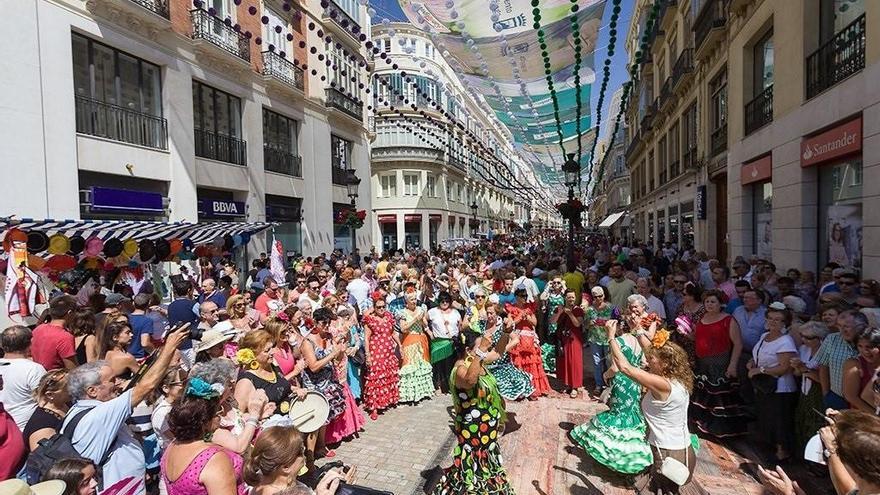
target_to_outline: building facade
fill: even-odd
[[[288,252],[314,254],[351,246],[349,229],[333,226],[334,213],[350,203],[345,184],[350,170],[362,179],[357,206],[370,211],[369,157],[363,98],[366,62],[359,32],[370,34],[366,8],[353,0],[296,1],[264,0],[24,0],[7,12],[16,26],[15,43],[4,45],[3,59],[16,68],[2,75],[9,88],[3,104],[6,167],[25,166],[28,173],[17,175],[20,187],[10,188],[0,201],[0,212],[26,218],[89,219],[137,219],[167,221],[269,221],[277,223],[274,234]],[[361,229],[357,241],[360,246],[372,245],[370,229]],[[254,250],[264,250],[272,233],[252,243]]]
[[[699,115],[704,112],[705,99],[701,97],[703,82],[700,70],[695,70],[695,0],[676,2],[663,2],[656,22],[649,31],[645,24],[654,1],[641,0],[636,4],[627,36],[626,46],[632,66],[645,48],[638,74],[634,76],[632,97],[625,116],[627,122],[625,160],[630,176],[632,203],[629,209],[632,238],[646,242],[649,246],[659,247],[668,242],[681,246],[691,245],[702,250],[714,251],[709,240],[709,219],[704,205],[706,173],[704,164],[709,156]]]
[[[527,225],[556,225],[556,216],[535,204],[526,193],[506,187],[512,181],[494,160],[502,160],[520,175],[529,173],[510,147],[506,129],[474,99],[424,31],[407,22],[373,26],[373,41],[379,52],[372,82],[374,114],[372,118],[371,173],[374,219],[372,234],[383,251],[410,247],[433,248],[445,239],[468,238],[476,234],[503,233]],[[458,144],[465,141],[464,128],[480,137],[484,146],[496,154],[492,157],[486,156],[480,147]],[[449,119],[438,111],[437,104],[454,117]],[[385,57],[393,59],[393,65],[386,64]]]
[[[605,142],[600,142],[598,147],[600,159],[605,162],[605,170],[603,176],[596,179],[599,183],[598,190],[590,209],[591,213],[590,224],[605,230],[613,239],[629,243],[634,237],[632,230],[633,226],[629,210],[631,203],[630,174],[626,164],[627,132],[628,127],[626,121],[622,119],[618,134],[609,147]],[[609,122],[615,121],[621,109],[622,88],[613,93],[609,109]],[[612,136],[608,135],[605,140],[611,141]]]
[[[860,271],[866,277],[880,277],[880,223],[869,213],[880,209],[880,40],[880,3],[866,0],[806,0],[802,2],[762,1],[731,1],[723,12],[728,19],[730,129],[728,163],[728,181],[731,255],[757,254],[772,259],[782,270],[791,267],[816,271],[830,261]]]

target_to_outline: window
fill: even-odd
[[[753,49],[753,60],[754,64],[753,69],[754,72],[753,93],[755,97],[769,87],[773,85],[774,57],[773,39],[772,38],[773,33],[772,28],[768,33],[763,36],[755,45]]]
[[[121,107],[125,109],[158,117],[162,117],[161,90],[161,72],[158,66],[77,34],[72,34],[75,96]]]
[[[420,196],[421,192],[420,187],[420,173],[403,173],[403,196]]]
[[[670,173],[670,178],[673,178],[677,176],[679,172],[680,158],[680,136],[679,132],[680,126],[677,120],[671,128],[668,135],[669,161],[671,170]]]
[[[338,88],[348,94],[355,95],[361,94],[358,86],[361,82],[361,72],[356,62],[353,62],[348,56],[343,53],[343,48],[337,48],[338,44],[326,43],[326,51],[329,59],[327,69],[327,75],[329,80]]]
[[[695,102],[686,110],[684,119],[682,121],[683,130],[682,131],[682,136],[685,154],[689,153],[697,147],[697,108]]]
[[[384,175],[380,175],[380,179],[381,197],[386,198],[391,198],[397,196],[396,187],[396,174],[386,174]]]
[[[659,140],[658,151],[658,159],[659,181],[659,185],[662,185],[666,183],[668,177],[667,164],[668,166],[667,157],[667,138],[665,135]]]
[[[284,20],[284,17],[274,12],[272,9],[264,8],[263,13],[270,21],[263,26],[263,41],[266,50],[274,50],[278,52],[283,51],[289,54],[291,53],[289,40],[287,42],[286,34],[288,31],[288,22]],[[280,33],[276,31],[276,26],[280,26],[282,30]]]
[[[458,202],[461,203],[463,202],[463,188],[462,184],[457,184],[457,193],[456,197]]]
[[[820,44],[826,43],[836,34],[852,23],[859,17],[865,13],[865,0],[820,0]]]
[[[391,47],[392,43],[390,38],[384,38],[380,40],[382,45],[382,51],[386,53],[390,53],[391,51]]]
[[[194,129],[227,137],[241,138],[241,100],[234,96],[197,81],[192,80],[194,112]]]
[[[446,190],[447,200],[450,202],[454,200],[454,191],[455,183],[447,179],[446,184]]]
[[[727,149],[727,116],[728,112],[727,89],[727,73],[725,68],[711,81],[709,86],[711,98],[709,119],[710,123],[711,143],[711,150],[713,155],[717,154]]]
[[[331,135],[331,161],[332,167],[345,170],[352,168],[351,164],[352,142],[335,135]]]
[[[297,121],[272,111],[264,108],[263,111],[263,126],[264,146],[271,147],[277,150],[293,155],[299,155],[298,150],[298,134],[299,124]]]
[[[753,235],[752,252],[757,254],[760,258],[767,259],[772,259],[772,183],[769,181],[752,185]]]
[[[429,174],[427,177],[426,181],[427,197],[437,197],[436,190],[436,176]]]

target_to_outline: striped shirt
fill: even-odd
[[[859,355],[856,348],[844,340],[840,333],[832,333],[825,338],[820,347],[816,355],[815,360],[819,365],[823,365],[829,367],[830,379],[830,389],[836,394],[842,397],[844,396],[843,387],[843,376],[844,362]]]

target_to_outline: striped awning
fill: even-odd
[[[620,219],[626,212],[618,212],[610,215],[606,217],[604,221],[600,223],[598,227],[602,228],[606,228],[610,227]]]
[[[207,243],[226,235],[234,236],[244,234],[252,235],[272,227],[274,223],[264,222],[202,222],[198,223],[103,220],[4,219],[0,223],[0,238],[5,237],[7,229],[14,227],[26,232],[31,231],[43,231],[49,236],[58,233],[71,237],[78,235],[86,239],[95,236],[105,241],[115,237],[121,240],[133,239],[139,241],[145,239],[155,240],[160,239],[172,240],[170,239],[190,240],[196,245]]]

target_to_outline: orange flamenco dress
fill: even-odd
[[[532,324],[524,319],[514,326],[519,332],[519,342],[509,353],[514,365],[527,373],[531,375],[534,391],[530,397],[536,397],[546,395],[551,390],[548,379],[543,366],[542,353],[538,336]],[[529,306],[519,307],[507,304],[506,309],[509,315],[515,319],[522,313],[535,314]]]

